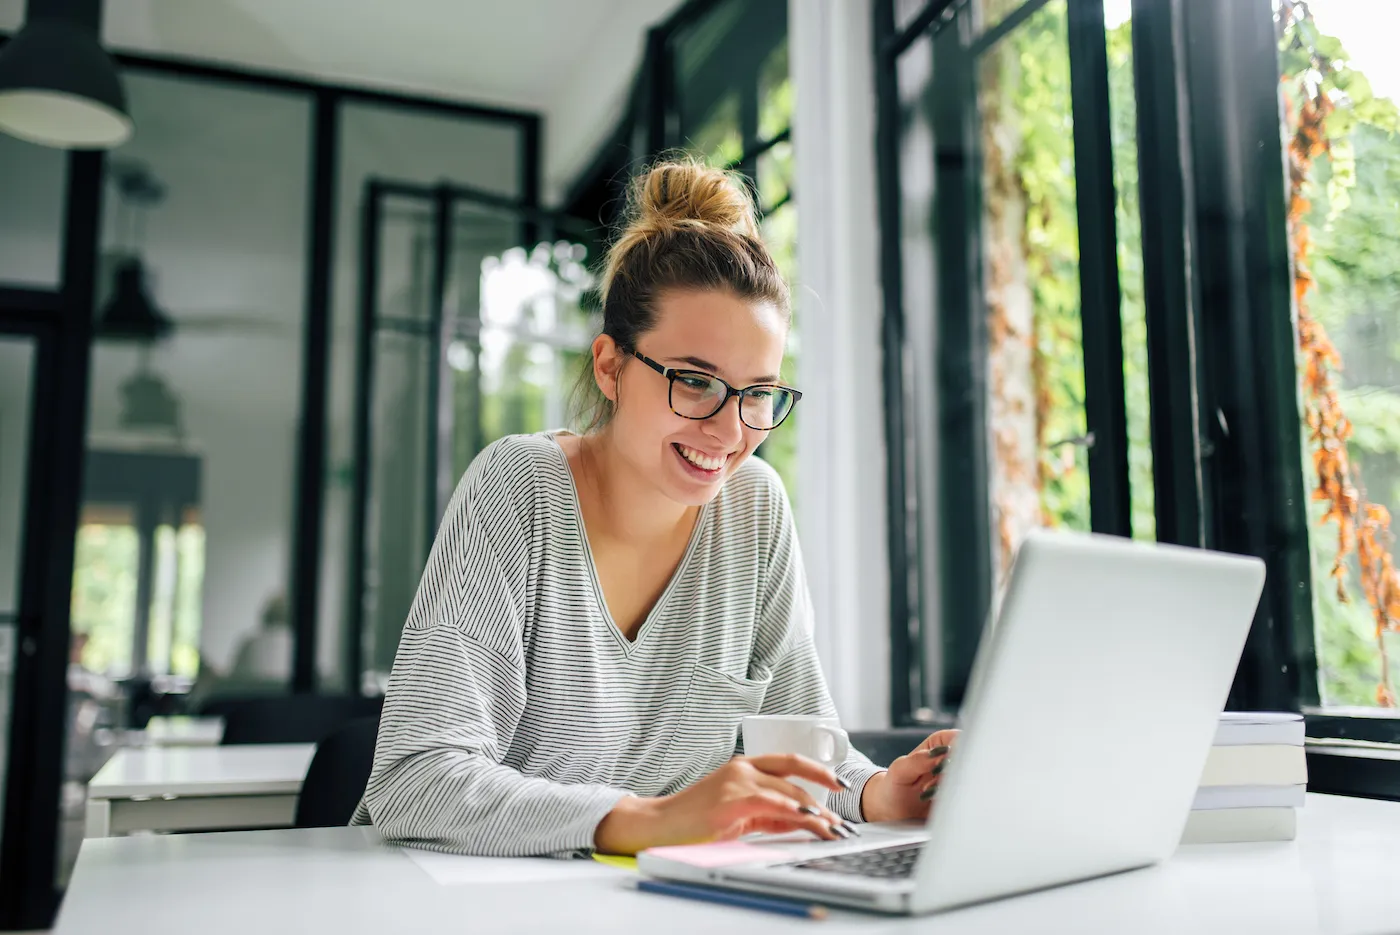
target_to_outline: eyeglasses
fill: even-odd
[[[718,377],[702,371],[668,368],[632,349],[631,354],[669,380],[669,404],[672,411],[681,417],[697,421],[711,418],[721,411],[731,397],[739,397],[739,417],[745,425],[755,430],[771,431],[785,420],[803,394],[792,388],[774,384],[756,384],[737,390]]]

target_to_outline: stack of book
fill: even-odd
[[[1296,835],[1297,811],[1304,804],[1307,778],[1303,719],[1299,714],[1264,712],[1225,712],[1222,716],[1182,838],[1182,844],[1225,843],[1292,840]]]

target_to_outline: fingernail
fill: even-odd
[[[930,770],[930,775],[937,776],[944,770],[945,764],[939,763]]]
[[[927,751],[929,756],[932,757],[940,756],[949,752],[950,747],[943,745],[939,745],[931,748]]]
[[[937,793],[937,786],[935,785],[923,791],[918,798],[923,801],[928,801]]]
[[[845,790],[850,790],[852,787],[849,782],[837,775],[835,778],[838,785]]]
[[[859,829],[849,821],[846,821],[842,823],[844,828],[853,835],[860,837],[861,833]]]
[[[853,834],[842,825],[838,824],[833,824],[829,826],[834,834],[838,835],[841,839],[849,839]]]
[[[805,805],[800,807],[799,811],[808,815],[817,816],[821,814],[819,809],[813,806]]]

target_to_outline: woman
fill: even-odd
[[[747,714],[835,714],[811,639],[811,609],[790,508],[778,477],[752,453],[801,396],[777,383],[790,316],[788,289],[760,238],[749,198],[725,173],[695,164],[667,163],[646,172],[634,189],[628,225],[609,253],[602,284],[604,322],[586,379],[599,393],[589,431],[507,437],[486,448],[468,469],[447,509],[401,640],[384,707],[373,770],[354,823],[373,822],[387,838],[431,848],[480,855],[532,855],[598,851],[627,854],[651,846],[805,829],[827,840],[851,836],[854,822],[925,815],[953,731],[936,734],[884,771],[856,752],[833,771],[799,756],[736,757],[740,720]],[[834,791],[828,811],[789,779],[807,779]]]

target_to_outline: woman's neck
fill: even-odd
[[[635,543],[645,543],[666,539],[675,534],[679,525],[693,526],[699,508],[681,505],[659,493],[644,478],[638,477],[634,468],[618,455],[605,428],[600,432],[578,437],[576,485],[585,501],[586,518],[591,535]]]

